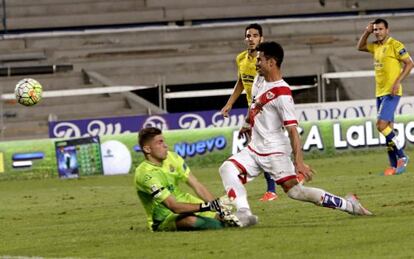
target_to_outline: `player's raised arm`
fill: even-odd
[[[367,40],[369,36],[373,31],[373,24],[371,21],[367,26],[365,30],[361,36],[357,44],[357,48],[359,51],[363,51],[368,52],[367,45]]]

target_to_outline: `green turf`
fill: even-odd
[[[14,179],[0,181],[0,257],[5,256],[67,257],[84,258],[274,258],[414,258],[412,246],[414,239],[414,193],[413,188],[414,176],[413,163],[409,167],[409,172],[398,176],[384,177],[377,175],[386,165],[386,154],[380,152],[361,155],[351,155],[332,158],[307,160],[319,172],[313,182],[307,185],[321,187],[336,194],[344,195],[348,192],[356,192],[365,206],[377,214],[372,217],[355,217],[341,212],[291,200],[279,190],[279,200],[263,204],[258,201],[265,189],[265,182],[262,176],[247,185],[252,209],[259,217],[260,223],[252,228],[197,232],[155,233],[147,232],[144,211],[139,203],[132,185],[132,175],[104,177],[96,176],[74,180],[61,180],[53,178],[39,179]],[[218,165],[200,169],[193,168],[194,174],[218,196],[222,194],[222,186],[217,171]]]

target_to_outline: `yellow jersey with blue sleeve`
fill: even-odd
[[[252,100],[251,92],[254,79],[257,73],[256,68],[256,62],[257,58],[255,57],[251,57],[248,52],[248,50],[245,50],[237,55],[236,60],[236,62],[238,70],[238,76],[241,80],[245,91],[248,104],[248,107],[250,107]]]
[[[392,86],[397,78],[400,74],[403,67],[401,63],[402,60],[410,57],[410,56],[405,47],[404,44],[393,38],[389,37],[384,44],[380,44],[376,42],[371,43],[367,44],[367,50],[373,54],[374,60],[375,77],[376,85],[376,97],[392,94]],[[402,96],[402,86],[401,84],[397,95]]]
[[[134,182],[137,194],[146,212],[148,225],[151,230],[164,221],[173,212],[166,207],[162,202],[169,196],[173,194],[177,201],[185,201],[186,193],[182,192],[177,186],[182,182],[186,182],[189,176],[190,170],[183,159],[178,154],[169,151],[166,159],[163,161],[161,166],[154,164],[147,160],[143,161],[136,169],[135,173]]]

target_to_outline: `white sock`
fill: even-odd
[[[233,163],[229,161],[225,161],[219,169],[219,171],[223,184],[225,190],[227,194],[230,198],[235,197],[234,201],[236,206],[237,210],[246,209],[250,211],[250,207],[247,200],[247,193],[245,188],[238,177],[239,171]]]
[[[323,190],[318,188],[308,187],[301,184],[297,184],[288,191],[287,193],[290,198],[302,201],[311,202],[319,206],[327,207],[332,208],[336,208],[347,212],[347,203],[348,203],[345,199],[335,195],[329,193]]]

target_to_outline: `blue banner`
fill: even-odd
[[[231,110],[229,117],[225,119],[217,110],[194,112],[171,113],[155,115],[129,116],[120,117],[74,120],[49,122],[49,138],[75,138],[93,136],[114,135],[116,134],[138,132],[143,127],[153,126],[164,130],[187,129],[196,129],[222,127],[239,127],[243,125],[245,116],[247,109],[242,108]]]

